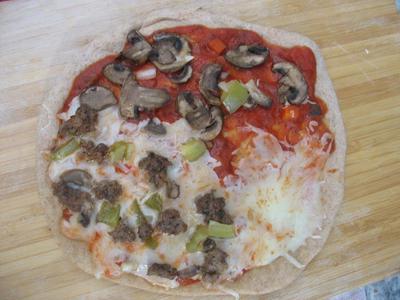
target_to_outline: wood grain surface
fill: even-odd
[[[217,13],[227,14],[249,22],[299,32],[312,38],[321,47],[340,102],[348,135],[345,200],[327,244],[298,280],[285,290],[265,296],[242,298],[247,299],[322,299],[384,277],[400,269],[400,19],[393,0],[315,0],[303,1],[275,0],[253,1],[205,1],[197,0],[196,4]],[[43,97],[55,78],[60,75],[66,62],[96,36],[122,22],[129,22],[139,9],[144,14],[158,7],[169,7],[173,10],[175,5],[189,5],[189,1],[94,1],[20,1],[0,2],[0,300],[27,299],[177,299],[177,297],[158,295],[118,286],[105,280],[98,280],[84,273],[65,259],[50,233],[38,198],[35,174],[35,141],[37,117]]]

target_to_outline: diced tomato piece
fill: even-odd
[[[201,280],[197,279],[185,278],[178,278],[177,280],[180,285],[183,286],[191,285],[192,284],[197,283]]]
[[[69,222],[71,215],[72,217],[72,213],[68,208],[64,208],[63,211],[63,219]]]
[[[210,41],[209,40],[208,46],[209,48],[219,55],[220,54],[225,50],[226,46],[220,39],[214,39]]]
[[[296,132],[298,131],[292,129],[292,130],[289,131],[287,135],[287,139],[290,144],[293,145],[297,144],[300,141],[301,137],[299,133],[300,132]]]
[[[296,106],[288,106],[282,110],[282,119],[285,121],[295,121],[299,118],[300,114],[300,111],[298,107]]]

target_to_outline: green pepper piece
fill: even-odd
[[[195,161],[201,157],[206,151],[206,147],[203,141],[199,140],[200,139],[190,138],[186,143],[182,144],[181,149],[183,157],[189,161]]]
[[[113,163],[117,163],[122,161],[124,158],[126,150],[126,143],[122,141],[118,141],[111,145],[109,155],[110,155],[110,159]]]
[[[198,251],[201,251],[203,247],[203,243],[207,238],[209,234],[208,235],[208,230],[207,226],[203,225],[197,225],[196,229],[188,243],[186,245],[186,250],[191,253]]]
[[[104,201],[96,218],[97,222],[105,223],[114,228],[119,223],[120,215],[120,206],[119,204],[115,205],[112,204],[107,201]]]
[[[159,243],[158,242],[157,240],[152,237],[148,238],[145,242],[145,246],[151,249],[153,249],[157,248]]]
[[[58,147],[52,154],[51,156],[52,160],[61,160],[75,152],[75,151],[79,149],[79,142],[74,138],[72,138],[66,142]]]
[[[158,193],[156,193],[152,195],[145,201],[145,205],[152,209],[157,211],[160,212],[162,211],[163,203],[163,201],[161,197]]]
[[[131,203],[131,208],[135,214],[136,213],[138,216],[137,221],[137,225],[140,226],[143,222],[147,222],[147,221],[144,215],[141,210],[137,200],[134,200],[132,204]]]
[[[133,156],[134,151],[135,147],[134,149],[134,144],[130,143],[126,143],[126,150],[124,155],[124,159],[127,161],[131,161]]]
[[[228,83],[228,90],[223,92],[221,98],[223,103],[227,110],[231,113],[233,113],[241,107],[247,100],[249,96],[248,90],[247,90],[245,86],[238,81],[237,80],[233,80]]]
[[[210,221],[208,227],[208,232],[211,237],[220,238],[231,238],[235,237],[235,229],[233,224],[224,224],[214,221]]]

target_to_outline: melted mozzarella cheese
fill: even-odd
[[[148,249],[141,242],[135,243],[134,251],[130,251],[113,242],[106,232],[113,230],[106,225],[92,221],[87,231],[101,234],[102,238],[95,249],[100,255],[101,259],[94,255],[99,267],[99,272],[111,269],[114,275],[118,270],[114,260],[124,258],[122,271],[132,273],[150,280],[146,275],[148,266],[156,262],[170,264],[178,269],[203,264],[204,256],[202,252],[187,253],[185,247],[197,225],[203,223],[203,215],[197,214],[194,199],[198,196],[206,193],[213,189],[219,194],[225,196],[227,212],[234,217],[237,235],[234,239],[217,240],[218,246],[228,254],[228,269],[222,276],[228,280],[241,274],[243,270],[268,264],[280,256],[289,257],[288,252],[297,250],[321,225],[323,214],[320,199],[320,174],[328,154],[319,150],[309,152],[309,144],[315,137],[307,137],[294,147],[294,151],[284,151],[275,137],[257,128],[250,126],[246,129],[255,133],[252,143],[246,143],[246,149],[235,151],[236,171],[235,176],[226,176],[222,186],[214,169],[221,164],[207,152],[195,162],[186,162],[180,152],[181,145],[189,139],[198,136],[198,132],[193,131],[185,119],[181,119],[171,124],[163,123],[168,133],[163,136],[152,135],[142,130],[148,121],[143,121],[137,124],[126,122],[119,115],[118,108],[114,106],[99,112],[99,120],[93,140],[97,143],[105,143],[109,145],[117,141],[123,140],[134,144],[135,152],[132,168],[138,170],[138,162],[151,151],[168,158],[172,163],[168,170],[168,176],[180,186],[180,196],[176,199],[167,199],[165,187],[156,191],[151,189],[142,172],[117,173],[112,165],[100,165],[78,160],[76,153],[60,161],[53,161],[48,169],[51,181],[57,181],[61,173],[69,169],[78,168],[87,170],[97,182],[103,179],[115,179],[124,187],[120,215],[129,221],[129,225],[136,226],[136,216],[129,210],[133,200],[138,200],[142,210],[154,227],[158,213],[145,206],[144,202],[151,193],[158,192],[162,196],[164,209],[172,207],[178,209],[184,222],[188,225],[188,230],[178,235],[161,235],[157,249]],[[177,282],[158,278],[154,283],[170,287],[178,286]],[[101,204],[99,200],[95,209],[99,210]],[[77,108],[71,104],[71,112]],[[80,228],[76,222],[76,228]]]

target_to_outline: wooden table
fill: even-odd
[[[320,45],[340,101],[348,134],[348,147],[345,200],[328,243],[299,279],[283,292],[274,293],[268,299],[321,299],[382,278],[400,269],[400,19],[393,0],[331,0],[290,1],[286,0],[240,1],[207,1],[196,0],[198,6],[262,25],[268,25],[299,32],[312,38]],[[63,71],[63,65],[95,36],[121,22],[128,22],[138,6],[144,12],[162,6],[184,5],[186,1],[174,1],[167,4],[163,1],[95,1],[20,1],[0,2],[0,299],[125,299],[177,299],[174,297],[157,295],[117,286],[109,281],[99,280],[82,272],[63,257],[47,227],[46,220],[38,199],[35,174],[35,141],[37,114],[46,90]],[[262,296],[254,299],[267,299]]]

